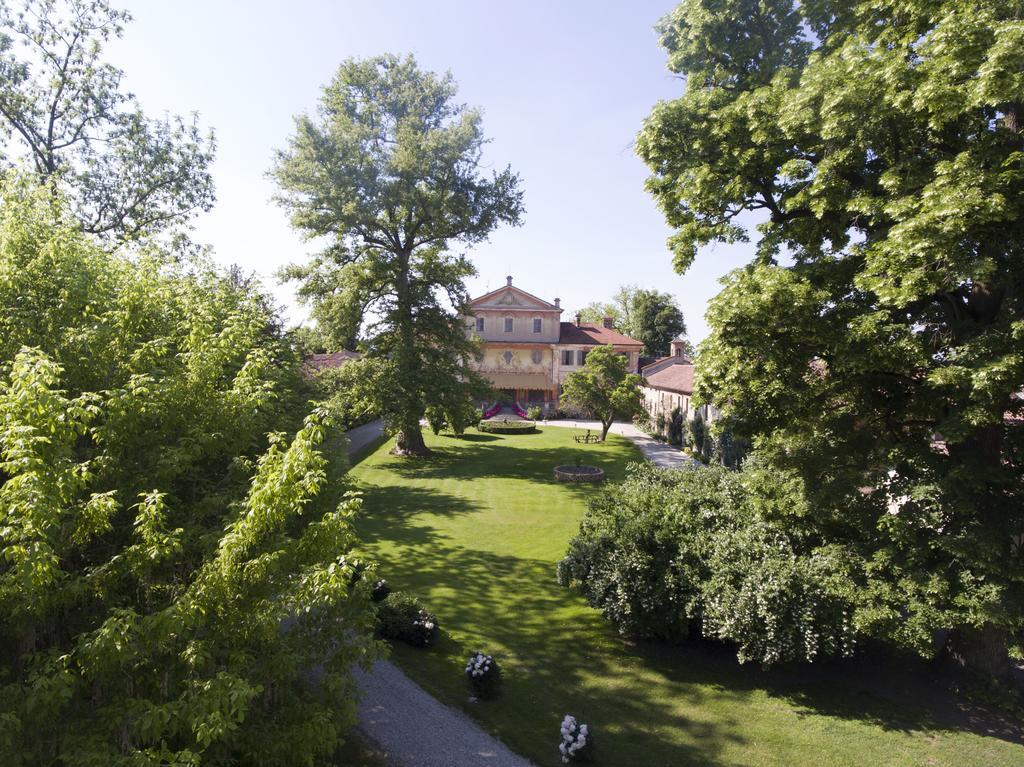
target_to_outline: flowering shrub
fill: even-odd
[[[496,693],[500,678],[500,669],[493,657],[476,651],[468,659],[465,670],[468,681],[475,693],[480,697],[489,697]]]
[[[391,592],[391,589],[385,579],[379,579],[374,585],[372,589],[371,596],[373,602],[381,602],[385,600]]]
[[[624,635],[673,640],[695,635],[734,642],[740,662],[754,661],[766,666],[787,661],[811,662],[823,656],[849,656],[856,646],[858,619],[853,586],[865,566],[856,553],[838,546],[824,546],[791,523],[802,508],[800,493],[775,475],[713,467],[683,471],[634,466],[623,484],[609,487],[593,501],[557,570],[559,584],[578,587],[591,605],[602,610]]]
[[[559,747],[562,762],[567,763],[573,760],[580,760],[589,759],[592,751],[592,737],[587,724],[578,724],[574,717],[567,714],[563,720],[560,731],[561,735],[561,741]]]
[[[772,526],[759,522],[719,536],[710,559],[712,576],[703,584],[703,627],[706,635],[735,642],[740,663],[753,660],[766,666],[774,663],[792,661],[813,662],[819,655],[851,656],[855,647],[855,632],[852,619],[853,605],[849,595],[850,574],[846,570],[844,552],[837,547],[816,548],[808,555],[798,556],[784,534]]]
[[[438,629],[438,623],[436,617],[425,609],[415,597],[399,592],[395,592],[377,605],[378,633],[384,638],[402,641],[417,647],[427,647],[434,643]]]
[[[535,421],[541,420],[543,416],[543,411],[541,407],[535,405],[528,408],[527,413],[525,417],[530,420]]]

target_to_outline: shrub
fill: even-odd
[[[667,430],[668,442],[673,445],[682,445],[685,438],[685,421],[680,408],[676,407],[672,411],[667,423]]]
[[[390,595],[392,591],[386,580],[380,578],[374,585],[371,592],[371,598],[373,602],[378,603],[383,601]]]
[[[383,638],[402,641],[417,647],[428,647],[435,641],[438,630],[438,623],[436,617],[425,609],[415,597],[401,592],[394,592],[377,605],[378,631]]]
[[[536,431],[536,424],[532,421],[500,421],[491,420],[487,421],[482,421],[478,424],[478,428],[481,432],[497,434],[515,434],[532,433]]]
[[[705,553],[710,550],[712,530],[731,520],[731,510],[738,505],[743,492],[736,474],[717,468],[704,471],[685,471],[658,469],[645,464],[631,465],[626,482],[608,487],[592,502],[563,560],[558,564],[557,577],[563,585],[577,584],[590,604],[603,612],[622,634],[675,640],[688,636],[697,625],[700,609],[700,588],[708,576]]]
[[[666,427],[666,421],[665,416],[663,412],[658,412],[658,413],[655,419],[654,426],[656,433],[660,435],[664,435]]]
[[[532,421],[537,421],[542,419],[543,415],[543,411],[541,407],[535,405],[531,406],[527,409],[527,418]]]
[[[432,406],[428,406],[425,411],[425,418],[434,435],[438,435],[445,428],[447,421],[445,414],[440,407]]]
[[[681,471],[633,465],[624,484],[608,487],[592,502],[556,571],[561,585],[577,585],[590,604],[598,608],[623,634],[673,640],[696,634],[736,643],[739,661],[757,661],[764,665],[788,661],[810,662],[823,655],[850,655],[855,645],[853,586],[863,566],[855,555],[837,547],[822,547],[800,522],[809,515],[801,484],[752,462],[740,473],[719,466]]]
[[[496,694],[500,681],[501,674],[499,666],[492,656],[475,651],[469,658],[465,667],[465,672],[469,683],[475,694],[480,697],[490,697]]]
[[[736,642],[739,662],[756,661],[766,666],[779,662],[797,661],[810,662],[824,655],[850,656],[854,651],[855,639],[849,590],[852,577],[839,548],[818,548],[805,555],[797,554],[790,540],[780,529],[763,522],[757,522],[738,529],[726,531],[717,536],[709,564],[710,576],[703,585],[703,626],[705,635]]]
[[[449,425],[453,433],[457,436],[464,434],[466,427],[479,419],[480,409],[476,407],[469,401],[465,401],[460,404],[449,408],[446,412],[446,417]]]
[[[593,739],[588,724],[578,724],[576,718],[567,714],[564,718],[560,730],[560,740],[559,749],[562,763],[568,763],[574,760],[590,760],[593,748]]]

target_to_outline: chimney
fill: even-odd
[[[511,276],[507,276],[506,279],[507,283],[506,283],[508,287],[512,286],[513,277]]]
[[[554,300],[554,304],[556,308],[561,308],[560,305],[560,298],[555,298]]]
[[[604,328],[609,329],[613,329],[613,317],[603,317],[603,324]]]
[[[575,316],[575,323],[577,327],[579,327],[581,323],[581,316],[578,312]]]

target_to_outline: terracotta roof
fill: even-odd
[[[675,364],[645,376],[648,387],[690,395],[693,391],[695,367],[693,364]]]
[[[563,344],[600,345],[612,344],[613,345],[643,347],[642,342],[624,335],[615,330],[599,325],[587,323],[582,323],[578,326],[572,322],[561,322],[559,343]]]
[[[336,352],[317,354],[312,354],[303,359],[305,368],[315,371],[339,367],[347,362],[361,358],[361,353],[346,350]]]

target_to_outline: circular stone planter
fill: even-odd
[[[601,469],[596,467],[583,465],[580,466],[568,465],[554,467],[554,476],[557,481],[575,483],[588,482],[592,483],[601,482],[605,477],[605,472]]]

